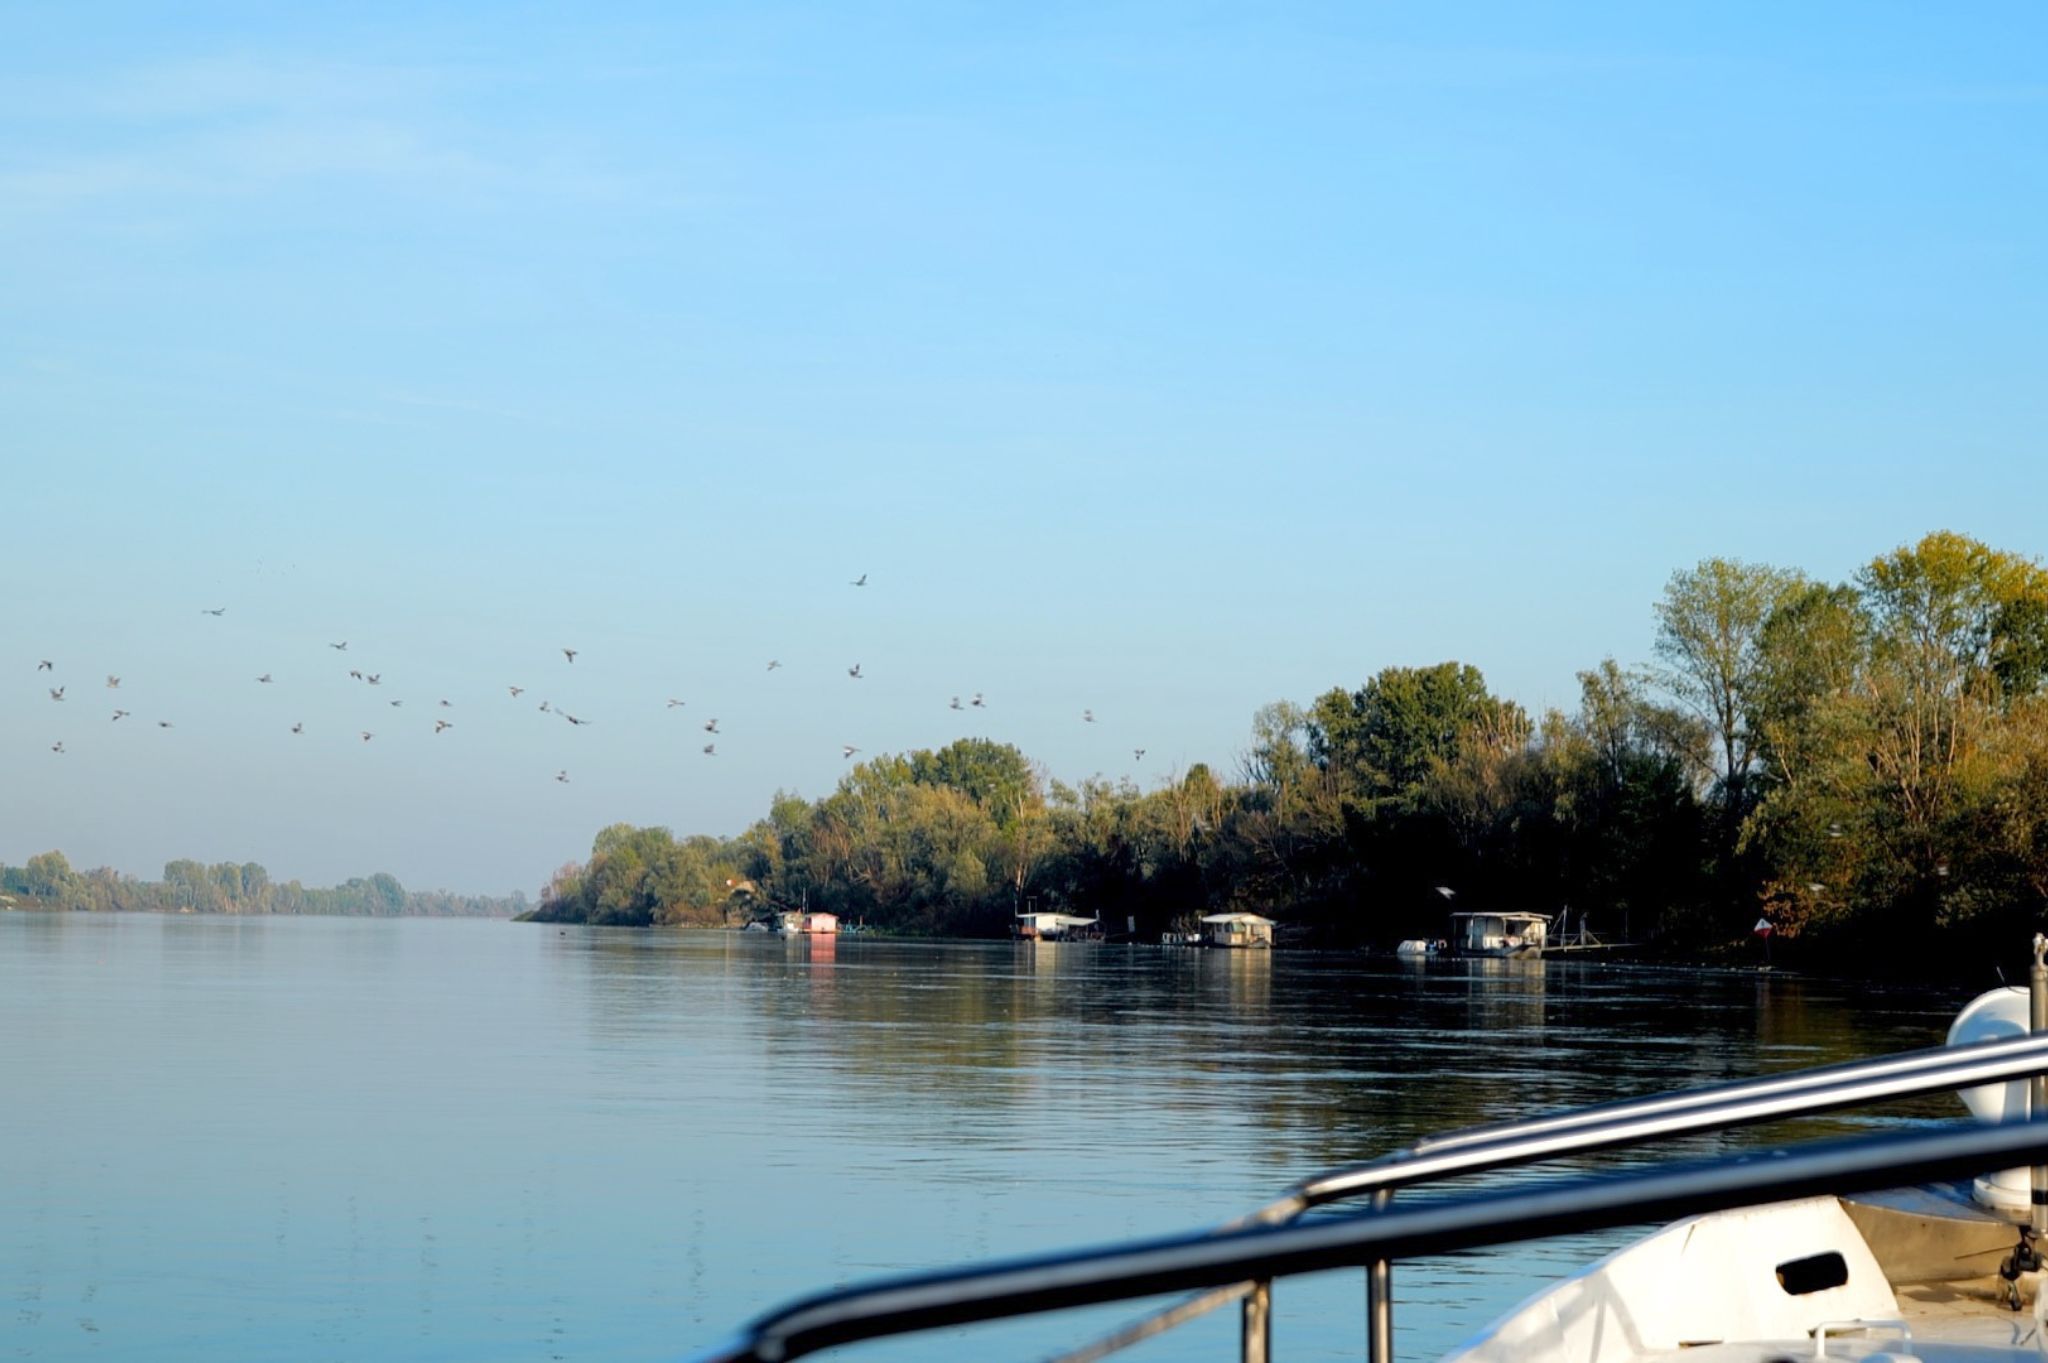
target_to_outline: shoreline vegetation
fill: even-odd
[[[275,883],[261,864],[228,862],[206,865],[186,859],[167,863],[161,881],[143,881],[103,867],[83,872],[73,869],[62,852],[52,851],[30,857],[22,867],[0,866],[0,910],[71,912],[120,912],[197,913],[236,916],[468,917],[514,918],[528,911],[530,902],[520,892],[508,897],[459,895],[443,891],[410,892],[386,872],[355,878],[330,888],[305,887],[297,881]]]
[[[1643,959],[1756,960],[1755,923],[1772,924],[1779,963],[1914,968],[2003,958],[1996,948],[2041,926],[2048,883],[2048,573],[2035,561],[1944,530],[1870,560],[1844,584],[1818,581],[1797,570],[1716,557],[1674,573],[1656,604],[1653,660],[1630,668],[1609,657],[1580,673],[1578,707],[1535,715],[1489,691],[1479,670],[1456,662],[1384,669],[1357,687],[1262,707],[1230,772],[1200,763],[1149,790],[1096,777],[1069,786],[1012,746],[981,738],[860,762],[821,800],[778,791],[765,817],[734,838],[617,824],[598,832],[588,859],[559,869],[528,919],[606,925],[728,926],[797,904],[901,935],[999,936],[1027,908],[1091,916],[1147,942],[1206,913],[1249,910],[1278,920],[1282,942],[1349,948],[1443,935],[1453,909],[1559,911]]]

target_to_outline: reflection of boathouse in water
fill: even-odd
[[[1466,958],[1457,974],[1462,977],[1465,990],[1465,1029],[1475,1033],[1505,1033],[1543,1026],[1552,969],[1543,957],[1525,955],[1518,957]]]

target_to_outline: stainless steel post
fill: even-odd
[[[2048,1033],[2048,935],[2036,933],[2033,943],[2033,962],[2030,974],[2030,1030],[2037,1035]],[[2036,1237],[2048,1236],[2048,1165],[2037,1165],[2031,1167],[2031,1228]],[[2048,1114],[2048,1075],[2036,1074],[2030,1082],[2030,1115],[2037,1119]]]
[[[1376,1259],[1367,1265],[1368,1351],[1369,1363],[1393,1363],[1392,1326],[1391,1265],[1387,1259]],[[1372,1204],[1375,1210],[1382,1210],[1391,1202],[1392,1190],[1383,1189],[1373,1193]]]
[[[1243,1301],[1241,1355],[1242,1363],[1270,1363],[1271,1351],[1271,1280],[1262,1280],[1257,1283]]]

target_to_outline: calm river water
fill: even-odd
[[[176,1360],[651,1360],[678,1356],[796,1293],[872,1274],[1185,1228],[1233,1217],[1303,1175],[1449,1125],[1933,1043],[1969,991],[1889,991],[1774,976],[1647,971],[1569,961],[1407,964],[1331,954],[1192,952],[1125,947],[783,940],[758,935],[570,929],[510,923],[0,914],[0,1351],[16,1357]],[[1400,1266],[1397,1346],[1405,1360],[1431,1359],[1529,1291],[1604,1247],[1587,1241]],[[1282,1283],[1276,1293],[1275,1354],[1285,1361],[1362,1355],[1361,1279],[1349,1273]],[[1133,1313],[1127,1308],[842,1351],[850,1358],[1030,1358]],[[1220,1316],[1132,1353],[1133,1359],[1233,1358],[1233,1320]],[[1881,1121],[1959,1112],[1936,1099]]]

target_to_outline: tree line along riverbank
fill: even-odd
[[[23,866],[0,865],[0,909],[91,912],[182,912],[241,915],[320,915],[374,917],[515,917],[531,907],[523,894],[500,897],[407,891],[393,876],[382,872],[327,888],[305,887],[297,881],[275,882],[261,864],[227,862],[205,865],[188,859],[167,863],[161,881],[144,881],[103,867],[78,872],[60,850],[31,856]]]
[[[535,918],[603,924],[720,924],[773,904],[803,904],[899,933],[996,935],[1028,904],[1161,931],[1207,911],[1250,910],[1275,918],[1299,941],[1364,945],[1441,934],[1447,906],[1570,912],[1600,933],[1682,955],[1725,950],[1767,917],[1783,952],[1971,954],[2039,924],[2048,887],[2048,572],[2033,560],[1948,531],[1875,557],[1844,583],[1821,582],[1796,569],[1717,558],[1674,573],[1653,607],[1654,647],[1639,667],[1604,658],[1578,674],[1577,706],[1531,715],[1463,663],[1387,667],[1357,686],[1259,709],[1245,749],[1226,769],[1200,763],[1148,790],[1100,779],[1063,783],[1014,747],[977,738],[859,763],[822,799],[778,793],[765,816],[736,837],[678,836],[663,828],[612,825],[546,886]]]

